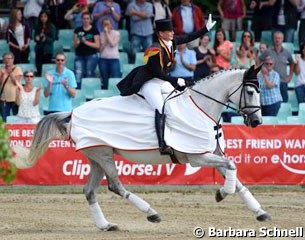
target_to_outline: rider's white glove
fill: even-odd
[[[185,80],[182,78],[178,78],[177,83],[180,87],[182,87],[186,86]]]
[[[212,29],[216,23],[216,21],[212,21],[212,16],[210,13],[209,16],[206,26],[206,27],[209,32],[211,28]]]

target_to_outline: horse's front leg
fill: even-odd
[[[242,184],[237,177],[236,182],[236,189],[238,194],[242,200],[249,210],[250,210],[256,214],[256,219],[259,221],[266,221],[271,220],[271,218],[269,214],[264,210],[263,209],[260,204],[252,194],[249,189]],[[224,191],[224,187],[220,187],[222,188],[218,189],[215,195],[216,201],[219,202],[223,200],[228,194]],[[222,167],[217,167],[218,172],[223,176],[225,176],[225,174],[226,170]]]
[[[84,192],[87,200],[89,204],[91,215],[97,227],[102,230],[107,231],[113,231],[118,230],[118,228],[116,224],[111,223],[107,221],[100,207],[96,197],[96,192],[99,186],[101,181],[105,175],[103,170],[98,163],[93,160],[89,159],[91,163],[91,170],[88,182],[87,183],[84,188]]]
[[[222,157],[212,153],[208,153],[204,154],[189,154],[187,155],[189,162],[192,167],[206,166],[213,167],[221,167],[225,168],[225,175],[224,192],[227,194],[231,194],[235,192],[236,186],[236,176],[237,172],[236,167],[233,161],[230,161]]]

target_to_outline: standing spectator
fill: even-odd
[[[172,14],[167,2],[164,0],[152,0],[153,10],[153,24],[155,28],[155,21],[157,20],[164,19],[168,19],[172,17]]]
[[[297,14],[297,4],[299,0],[276,0],[273,11],[274,11],[274,27],[275,29],[284,33],[284,41],[287,42],[294,42],[294,33],[297,28],[298,17]]]
[[[264,66],[261,70],[261,72],[258,76],[258,79],[260,86],[261,91],[260,96],[262,115],[265,116],[277,116],[277,114],[280,108],[282,100],[282,98],[280,90],[280,79],[279,74],[275,71],[273,70],[273,66],[274,62],[272,57],[268,56],[265,60]]]
[[[301,52],[301,56],[297,55],[296,56],[296,64],[294,70],[295,75],[296,73],[296,86],[295,90],[298,102],[299,103],[304,103],[305,101],[305,44],[303,43],[302,42],[300,50]]]
[[[153,9],[152,4],[144,0],[134,0],[129,3],[126,10],[126,15],[130,16],[130,20],[131,48],[129,54],[130,62],[133,63],[135,62],[135,58],[136,52],[144,51],[152,45],[153,39],[153,27],[151,19],[153,15]]]
[[[299,0],[297,6],[297,8],[300,13],[300,23],[298,36],[299,38],[299,44],[301,50],[301,45],[304,41],[305,43],[305,0]]]
[[[81,2],[79,1],[78,3],[74,4],[72,8],[69,10],[67,12],[64,17],[65,19],[66,20],[72,22],[72,28],[82,27],[82,14],[86,12],[89,12],[88,7],[86,3],[87,2]]]
[[[69,3],[70,5],[72,1],[58,0],[46,0],[46,5],[48,6],[50,18],[51,18],[51,21],[55,26],[57,30],[64,29],[66,29],[68,26],[67,22],[64,17],[66,12],[70,8]]]
[[[210,38],[209,35],[205,35],[200,38],[200,41],[199,46],[194,48],[194,50],[196,53],[197,64],[196,69],[194,73],[194,80],[198,80],[210,75],[211,71],[211,68],[213,64],[212,59],[212,53],[215,54],[215,53],[214,49],[207,48],[210,42]]]
[[[34,29],[36,29],[37,25],[38,17],[39,14],[42,9],[43,3],[44,5],[45,0],[23,0],[21,1],[25,3],[23,12],[26,20],[26,24],[28,25],[30,33],[31,38],[32,36]]]
[[[74,98],[76,94],[76,86],[77,86],[74,73],[72,71],[65,67],[65,57],[64,53],[57,53],[55,57],[56,65],[56,69],[46,72],[44,84],[44,93],[45,97],[49,97],[48,114],[53,112],[70,111],[72,110],[72,98]]]
[[[196,68],[197,61],[196,56],[196,54],[194,50],[190,50],[186,47],[186,43],[184,43],[177,46],[176,57],[176,61],[175,66],[172,72],[171,71],[171,76],[179,78],[182,78],[191,83],[194,79],[194,72]]]
[[[45,10],[42,10],[39,15],[37,27],[35,31],[34,38],[36,43],[35,48],[35,60],[37,72],[37,76],[41,76],[42,68],[42,64],[44,64],[51,63],[54,52],[54,46],[53,44],[56,38],[56,30],[55,26],[51,23],[51,20],[48,14]]]
[[[93,10],[93,15],[96,22],[96,27],[100,33],[101,32],[103,31],[103,27],[102,20],[106,17],[110,19],[113,27],[113,29],[117,30],[119,25],[119,22],[121,18],[121,9],[119,4],[114,2],[113,0],[107,0],[103,1],[97,2]]]
[[[252,29],[254,33],[255,38],[255,42],[260,42],[261,40],[261,33],[262,31],[271,30],[273,29],[273,18],[272,20],[273,12],[273,6],[276,0],[270,0],[266,1],[262,0],[252,0],[250,3],[250,9],[253,10],[252,27]]]
[[[17,81],[16,84],[19,90],[17,96],[17,102],[19,106],[18,115],[20,124],[21,123],[31,123],[35,124],[39,122],[40,118],[39,106],[40,96],[40,87],[36,87],[32,84],[34,76],[34,72],[32,71],[25,71],[24,74],[25,84],[23,87],[20,82]]]
[[[293,72],[294,64],[292,56],[287,49],[285,49],[282,45],[284,38],[284,34],[280,31],[276,31],[273,35],[273,46],[269,47],[260,57],[259,59],[261,62],[264,61],[267,56],[271,56],[274,61],[274,69],[280,76],[281,83],[280,85],[281,93],[283,100],[283,102],[288,102],[288,82],[290,82],[291,81]],[[287,62],[288,62],[290,66],[289,73],[287,76]]]
[[[20,82],[22,77],[22,71],[20,67],[14,65],[14,57],[13,53],[9,52],[3,55],[3,57],[4,67],[0,69],[0,102],[1,106],[0,107],[1,111],[0,113],[4,121],[6,121],[6,117],[11,115],[10,114],[12,109],[13,116],[14,114],[15,116],[18,112],[18,105],[16,104],[18,87],[17,88],[16,82]]]
[[[230,40],[234,42],[235,40],[236,42],[236,30],[242,30],[242,24],[243,19],[246,15],[246,6],[244,0],[219,0],[217,6],[217,8],[219,12],[222,19],[222,23],[221,27],[226,31],[229,31],[230,35]]]
[[[121,78],[121,71],[119,57],[119,51],[118,44],[120,40],[120,32],[116,30],[112,29],[111,20],[107,18],[104,18],[102,24],[103,22],[103,27],[104,31],[100,35],[100,51],[99,68],[101,79],[102,89],[108,89],[108,82],[110,77],[117,78]]]
[[[175,30],[175,34],[178,35],[189,34],[193,32],[195,32],[203,28],[205,24],[204,17],[204,15],[200,7],[192,3],[191,0],[181,0],[181,4],[174,9],[172,14],[172,18]],[[187,44],[188,49],[192,49],[195,47],[199,45],[199,39],[195,39],[195,40]]]
[[[237,61],[237,63],[235,67],[243,69],[247,69],[251,67],[251,66],[255,64],[255,60],[253,58],[249,57],[250,53],[250,51],[248,47],[244,45],[240,45],[239,49],[239,53],[236,57]]]
[[[90,13],[82,13],[82,19],[83,23],[81,27],[76,28],[74,32],[74,37],[75,57],[74,68],[76,75],[76,77],[78,88],[81,88],[81,79],[84,77],[94,77],[95,71],[97,64],[98,59],[97,55],[100,45],[99,33],[95,27],[91,23],[91,18]]]
[[[232,48],[233,46],[231,42],[227,40],[226,41],[225,31],[221,28],[216,30],[215,37],[214,46],[213,46],[215,53],[215,58],[214,60],[219,69],[228,69],[230,68],[230,64],[232,57]]]
[[[10,51],[14,54],[15,58],[14,60],[14,64],[23,63],[28,63],[29,61],[29,46],[31,38],[29,29],[26,25],[22,24],[22,14],[21,10],[17,9],[13,9],[10,13],[9,25],[7,31],[7,41],[9,45]]]

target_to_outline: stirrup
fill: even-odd
[[[160,154],[163,155],[173,155],[174,153],[174,151],[171,147],[167,146],[163,146],[159,148]]]

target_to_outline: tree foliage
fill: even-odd
[[[7,184],[11,183],[15,178],[16,177],[17,169],[15,165],[9,162],[12,156],[9,139],[9,134],[6,127],[5,123],[3,122],[1,118],[0,119],[0,179],[1,179]]]

